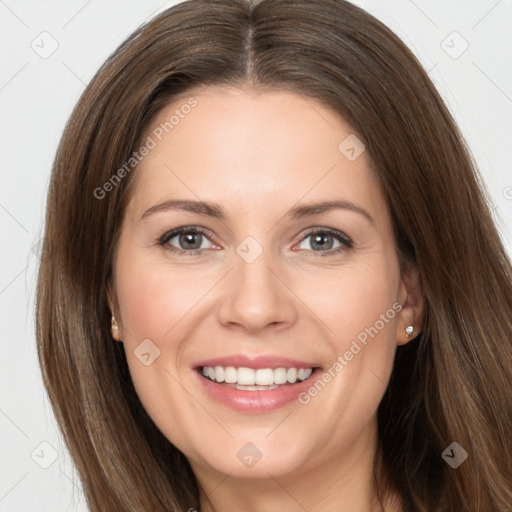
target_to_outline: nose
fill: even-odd
[[[279,330],[288,328],[294,324],[297,318],[297,299],[293,292],[288,273],[283,271],[282,265],[277,264],[273,259],[268,251],[264,251],[255,261],[249,262],[236,254],[234,258],[234,267],[223,284],[222,302],[218,312],[220,322],[224,327],[237,328],[253,334],[267,328]]]

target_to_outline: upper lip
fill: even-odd
[[[314,362],[303,361],[275,355],[263,355],[255,356],[240,354],[234,354],[232,355],[224,356],[200,361],[193,366],[197,368],[202,367],[213,367],[218,366],[229,367],[245,367],[255,369],[274,368],[315,368],[321,366]]]

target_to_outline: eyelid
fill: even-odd
[[[161,236],[159,237],[158,241],[163,243],[173,237],[187,231],[197,232],[205,234],[206,229],[198,226],[192,225],[188,225],[184,226],[180,226],[167,231]]]

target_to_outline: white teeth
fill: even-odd
[[[291,384],[308,379],[312,375],[313,368],[287,368],[281,367],[273,369],[269,368],[259,369],[255,370],[247,367],[230,367],[216,366],[214,367],[203,367],[202,374],[211,380],[220,383],[224,382],[228,384],[237,384],[237,389],[252,390],[260,390],[275,389],[278,385]]]
[[[237,381],[237,369],[233,367],[226,367],[224,370],[225,382],[228,383],[236,383]]]
[[[259,369],[256,371],[255,378],[255,383],[258,385],[266,385],[266,386],[274,384],[274,371],[271,369]]]
[[[297,374],[298,372],[296,368],[289,368],[287,371],[287,378],[288,382],[292,384],[296,382],[297,378]]]
[[[255,383],[255,371],[252,369],[244,367],[240,367],[237,371],[237,380],[238,384],[245,385],[254,385]]]
[[[271,385],[269,386],[263,385],[245,386],[236,384],[236,389],[240,390],[257,391],[259,390],[264,391],[273,389],[277,389],[279,387],[276,385]]]
[[[310,377],[311,373],[312,373],[312,369],[308,368],[304,369],[305,368],[302,368],[298,370],[297,376],[298,380],[305,380]]]
[[[287,382],[287,372],[286,368],[278,368],[274,370],[274,383],[279,385],[284,384]]]
[[[220,366],[216,366],[215,369],[215,380],[218,382],[223,382],[225,378],[225,375],[224,368]]]

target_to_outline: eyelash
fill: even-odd
[[[181,234],[185,233],[202,234],[209,240],[204,229],[197,226],[187,226],[178,228],[166,233],[157,240],[157,245],[163,247],[173,253],[180,255],[201,256],[204,249],[191,249],[187,250],[168,245],[169,240]],[[301,242],[312,235],[319,234],[327,234],[332,236],[338,240],[342,245],[335,249],[320,251],[307,250],[310,252],[318,254],[321,257],[332,256],[353,247],[353,242],[347,235],[337,230],[330,228],[313,228],[305,233],[299,242]]]

